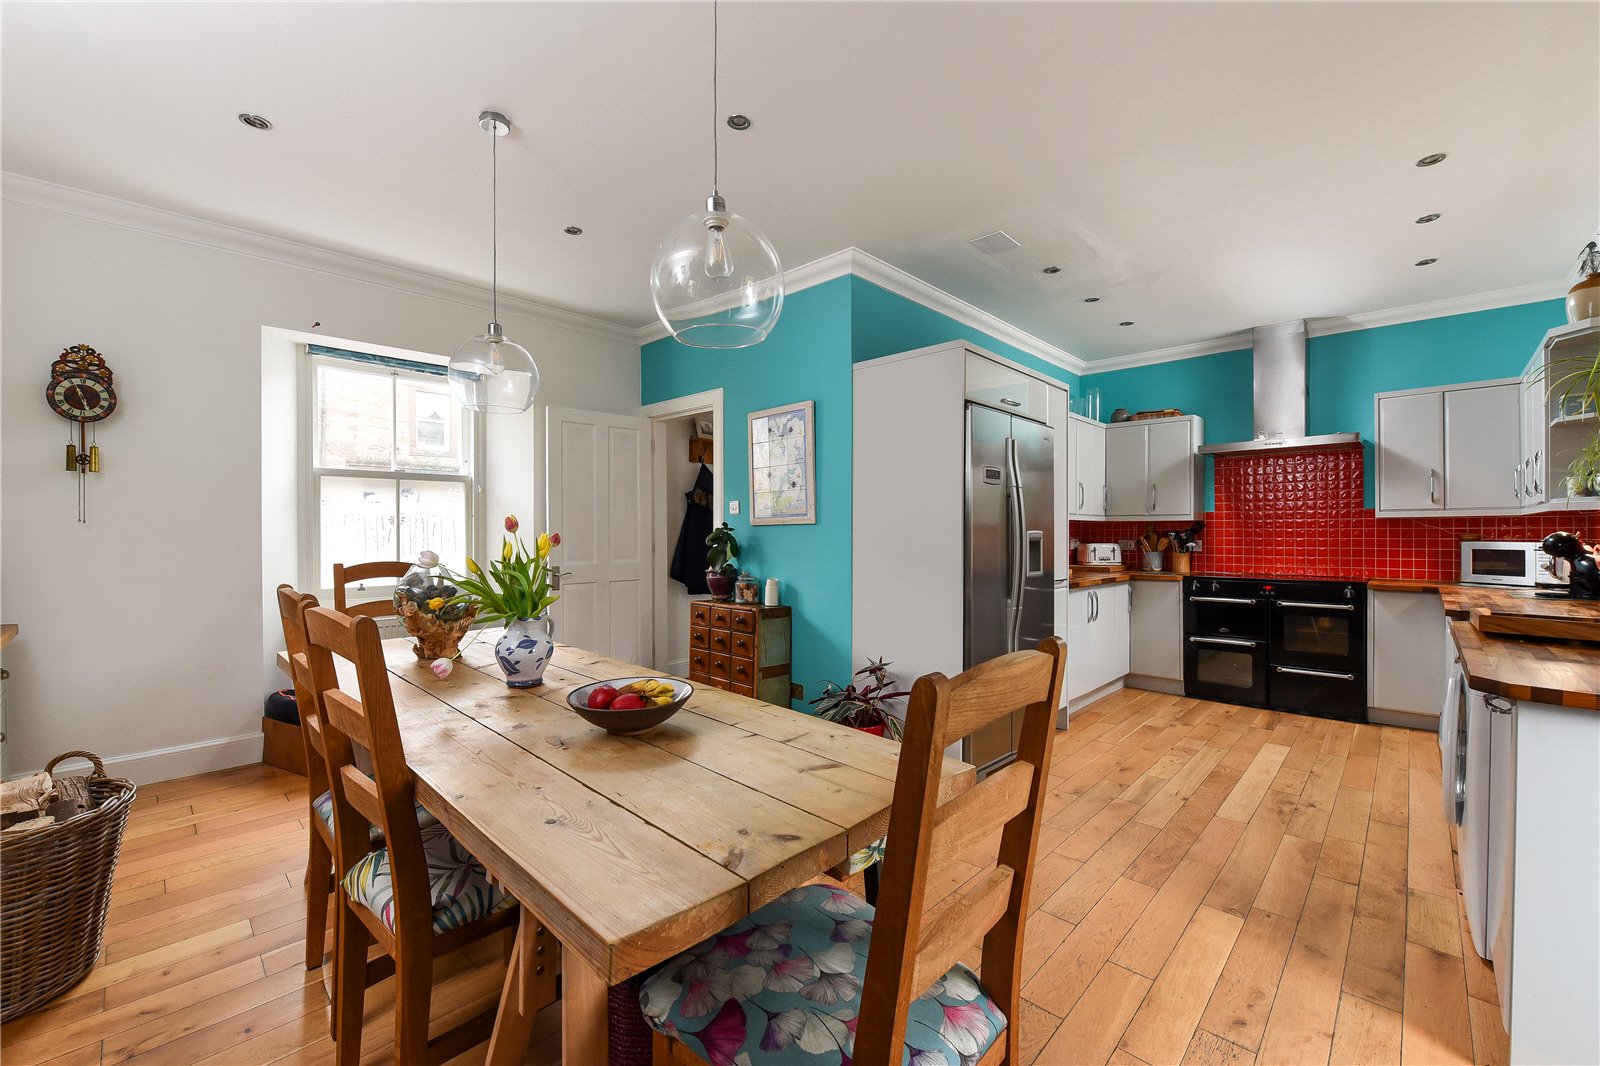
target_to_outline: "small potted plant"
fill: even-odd
[[[725,521],[707,537],[706,544],[708,548],[706,577],[708,589],[715,600],[727,601],[732,598],[735,578],[738,572],[737,561],[740,547],[731,527]]]
[[[826,681],[823,694],[810,701],[816,708],[817,717],[879,736],[899,739],[902,734],[902,722],[890,709],[891,702],[909,696],[909,691],[887,691],[892,683],[887,669],[893,664],[880,659],[869,659],[866,666],[856,672],[850,683],[842,687],[831,681]]]
[[[1600,475],[1600,434],[1589,440],[1569,466],[1567,486],[1569,496],[1588,497],[1596,495],[1597,489],[1597,475]]]

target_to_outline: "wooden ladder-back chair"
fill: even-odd
[[[305,610],[308,661],[314,691],[320,696],[334,807],[338,869],[346,872],[340,886],[336,972],[337,1054],[340,1062],[359,1062],[365,995],[364,971],[371,942],[394,960],[396,979],[396,1060],[402,1064],[446,1061],[490,1036],[495,1006],[430,1039],[429,1031],[434,959],[483,937],[515,929],[519,911],[502,891],[490,885],[482,867],[438,825],[419,829],[415,808],[415,782],[405,758],[377,623],[370,617],[350,617],[321,607]],[[334,656],[353,664],[360,698],[340,689]],[[369,823],[383,831],[384,850],[368,854],[363,845]],[[371,777],[354,761],[358,745],[371,755]],[[451,890],[444,900],[436,895],[435,883]]]
[[[937,673],[918,678],[909,698],[876,913],[865,902],[826,881],[804,886],[661,967],[645,981],[641,998],[647,1020],[658,1032],[656,1061],[694,1062],[693,1048],[679,1042],[686,1033],[720,1059],[746,1052],[755,1065],[785,1062],[785,1050],[796,1044],[815,1055],[831,1039],[848,1048],[847,1021],[856,1022],[849,1060],[863,1064],[899,1064],[906,1054],[938,1052],[948,1061],[1020,1064],[1021,958],[1038,834],[1064,680],[1066,649],[1059,637],[1049,637],[1036,650],[1016,652],[979,665],[952,679]],[[943,753],[950,744],[1019,709],[1024,715],[1016,760],[942,805],[938,800]],[[928,906],[929,871],[957,858],[992,864],[960,893]],[[752,965],[771,964],[763,981],[737,972],[716,975],[726,987],[755,991],[731,993],[726,1001],[707,1001],[709,972]],[[981,977],[975,979],[959,960],[981,941]],[[992,860],[972,853],[997,838]],[[759,1009],[747,1016],[738,996],[753,1000]],[[767,1020],[765,1031],[747,1027],[751,1017]],[[864,974],[859,973],[861,940],[867,940]],[[854,941],[856,960],[847,958],[841,944]],[[805,997],[781,1000],[783,991]]]
[[[402,578],[411,568],[412,564],[399,561],[376,561],[350,565],[333,563],[334,610],[350,616],[386,617],[396,614],[392,597],[353,604],[347,603],[347,586],[371,580]]]

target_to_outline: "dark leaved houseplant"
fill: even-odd
[[[738,570],[736,564],[740,547],[731,527],[725,521],[707,537],[706,544],[708,549],[706,577],[708,589],[715,599],[725,601],[731,599]]]
[[[869,658],[866,666],[857,671],[850,682],[842,687],[831,681],[826,682],[823,694],[810,701],[820,718],[877,735],[899,739],[902,734],[902,722],[891,710],[892,703],[909,695],[909,691],[889,691],[892,682],[888,670],[892,663]]]

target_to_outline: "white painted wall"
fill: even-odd
[[[488,320],[484,308],[6,200],[3,210],[3,362],[0,366],[0,496],[0,614],[23,630],[8,650],[7,774],[34,768],[65,749],[92,748],[136,780],[155,780],[259,759],[259,711],[265,692],[281,683],[270,662],[280,642],[272,587],[297,578],[295,330],[333,338],[446,355]],[[548,404],[631,414],[639,412],[639,348],[625,340],[520,318],[502,310],[506,331],[534,354],[544,379],[535,410],[523,416],[490,418],[487,440],[487,521],[514,510],[529,529],[541,526],[544,508],[543,407]],[[61,467],[68,426],[43,401],[49,363],[70,343],[89,343],[104,354],[115,373],[120,407],[99,432],[105,472],[91,476],[88,525],[76,523],[75,480]]]

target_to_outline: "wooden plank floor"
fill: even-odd
[[[1027,1060],[1039,1063],[1504,1063],[1508,1058],[1492,972],[1473,952],[1461,912],[1453,839],[1441,816],[1438,749],[1433,734],[1346,724],[1127,690],[1082,711],[1058,739],[1025,953],[1023,1039]],[[5,1063],[333,1063],[323,973],[304,970],[302,878],[307,830],[304,779],[257,765],[144,787],[130,819],[101,966],[58,1002],[0,1029]],[[503,968],[492,944],[439,961],[434,1018],[474,1011],[498,991]],[[391,981],[370,991],[363,1061],[388,1062],[392,1043]],[[560,1057],[556,1012],[542,1016],[529,1062],[554,1062]],[[981,869],[960,861],[935,873],[940,890],[957,890]],[[482,1063],[482,1045],[456,1061]]]

